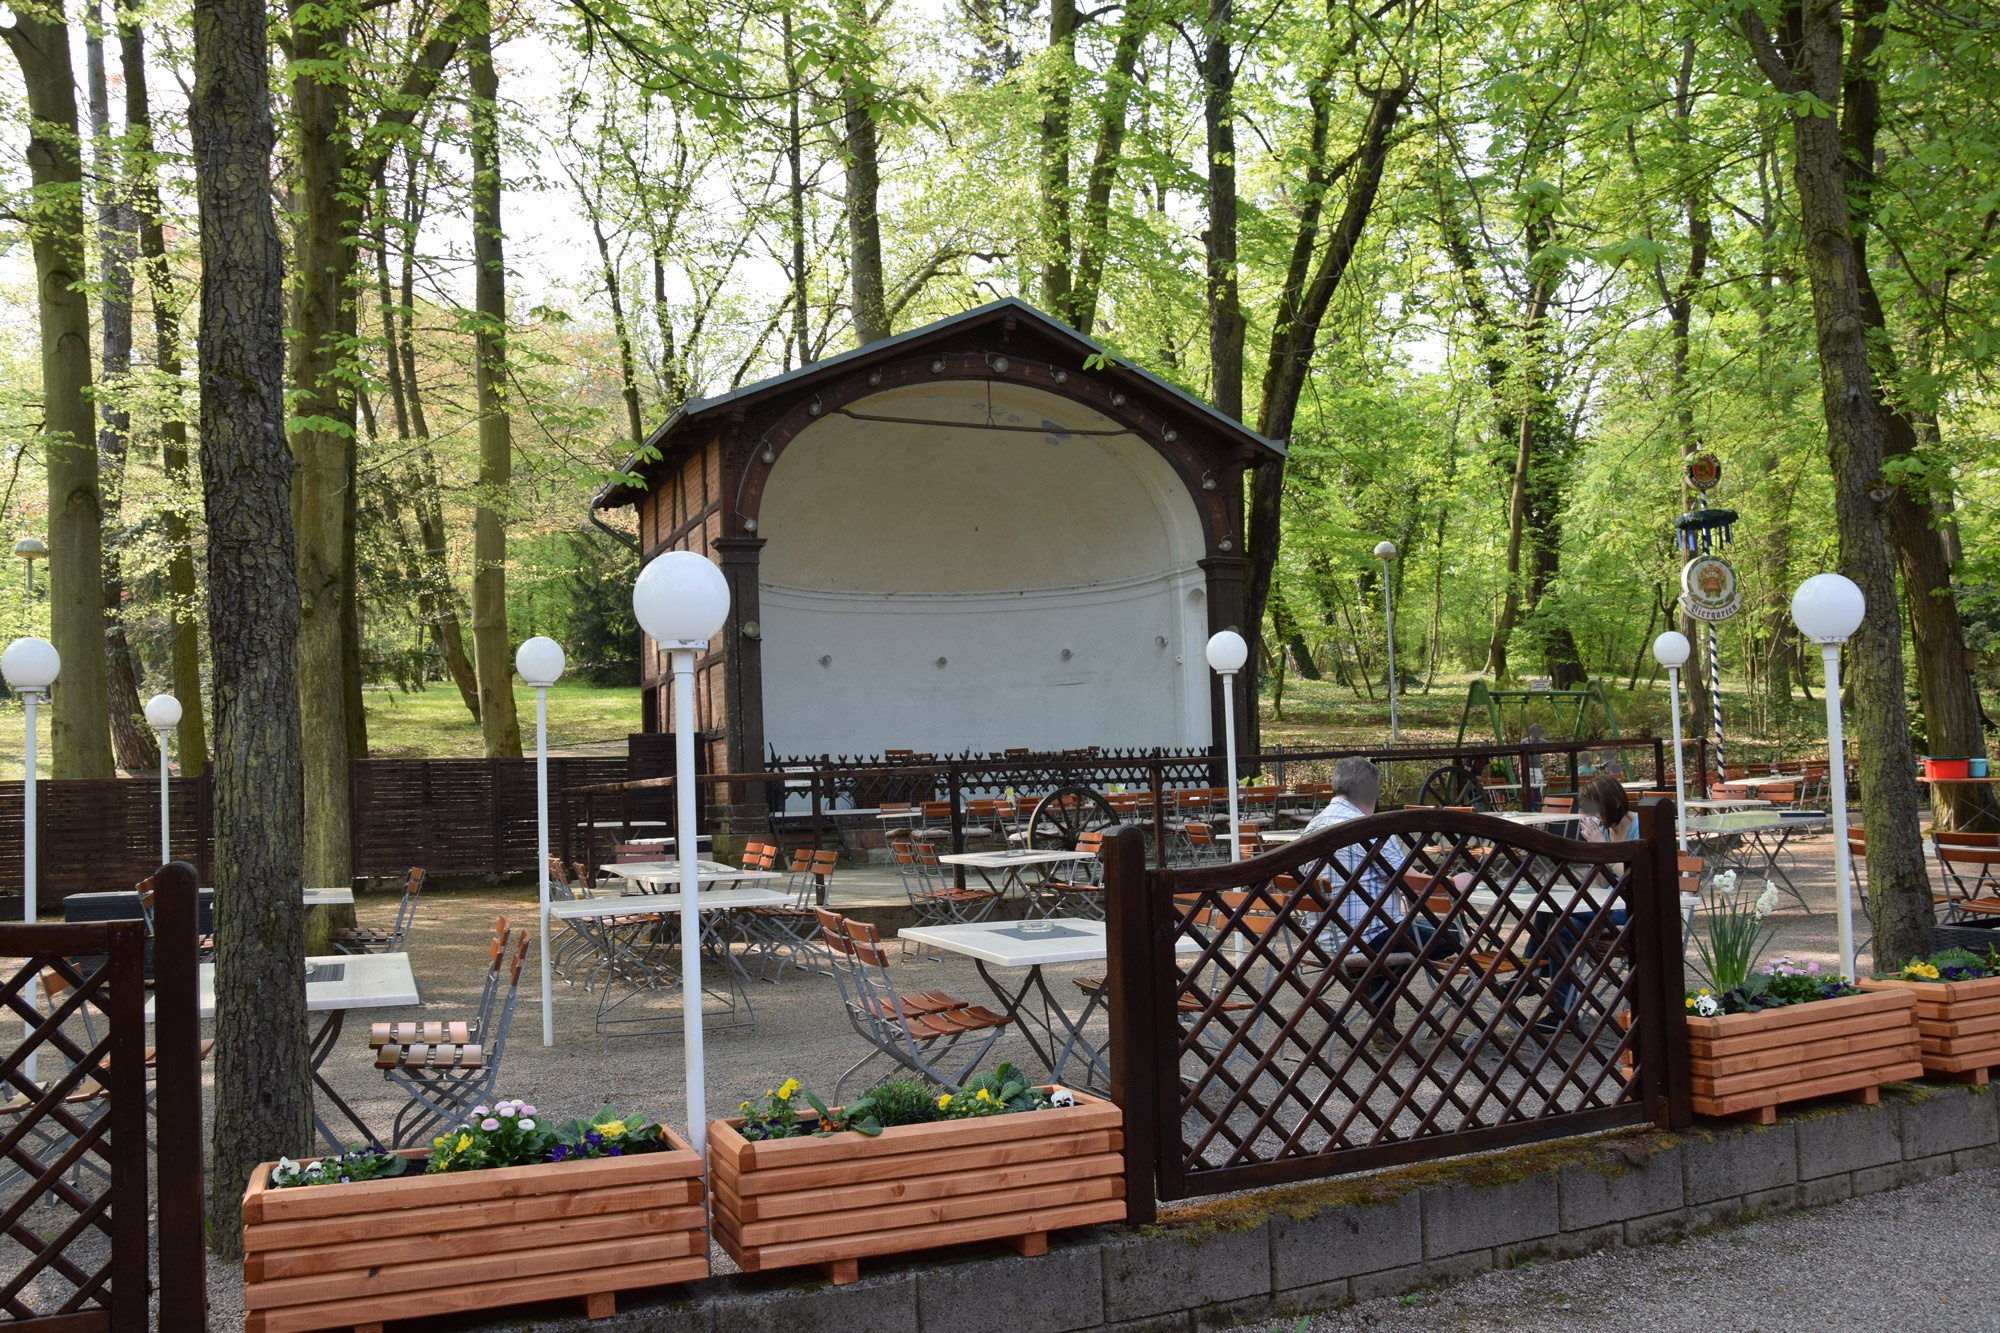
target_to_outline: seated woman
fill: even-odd
[[[1580,816],[1582,841],[1604,843],[1636,840],[1639,836],[1639,819],[1622,784],[1615,777],[1600,775],[1584,785],[1577,797],[1575,809]],[[1585,935],[1577,916],[1571,915],[1556,928],[1551,947],[1555,955],[1543,966],[1552,981],[1549,1010],[1535,1022],[1539,1035],[1554,1037],[1564,1020],[1574,1009],[1579,996],[1572,968],[1564,962],[1577,948]],[[1599,930],[1623,928],[1628,916],[1626,908],[1615,907],[1593,918]],[[1612,863],[1602,869],[1614,884],[1626,871],[1623,863]],[[1576,959],[1577,967],[1588,971],[1592,962],[1587,951]],[[1533,937],[1532,943],[1539,952],[1542,940]]]

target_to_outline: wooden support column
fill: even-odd
[[[1255,642],[1243,624],[1245,589],[1251,563],[1247,558],[1233,555],[1212,557],[1198,562],[1206,577],[1206,601],[1209,635],[1231,628]],[[1236,743],[1239,757],[1256,753],[1253,738],[1258,662],[1253,658],[1231,678],[1235,689]],[[1208,676],[1211,699],[1211,735],[1215,755],[1225,753],[1224,714],[1221,692],[1223,678],[1206,667],[1205,642],[1193,646],[1195,652],[1203,654],[1203,669]]]
[[[723,721],[729,772],[761,772],[765,768],[760,613],[758,583],[761,552],[766,543],[761,537],[718,537],[711,543],[731,591],[730,613],[722,634],[726,711]],[[748,788],[731,793],[733,802],[744,803],[752,799]]]

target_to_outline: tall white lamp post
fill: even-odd
[[[162,693],[154,696],[146,702],[144,713],[147,723],[156,733],[160,757],[160,802],[161,864],[167,864],[172,860],[170,852],[169,777],[169,734],[180,722],[183,712],[182,706],[174,696]]]
[[[1241,860],[1239,801],[1236,771],[1236,742],[1234,722],[1233,679],[1246,663],[1248,655],[1247,642],[1234,630],[1223,630],[1211,636],[1206,647],[1206,658],[1211,668],[1222,677],[1230,834],[1230,860]]]
[[[1656,659],[1669,672],[1672,707],[1672,726],[1676,803],[1677,832],[1679,849],[1683,854],[1687,851],[1685,793],[1682,762],[1682,741],[1679,682],[1680,670],[1691,654],[1691,644],[1685,636],[1676,631],[1669,630],[1657,636],[1651,648]]]
[[[1390,585],[1391,578],[1390,563],[1399,553],[1392,542],[1385,540],[1375,545],[1374,555],[1383,562],[1383,593],[1385,620],[1385,639],[1387,647],[1389,696],[1392,746],[1399,744],[1397,676],[1394,653],[1393,615]]]
[[[536,691],[536,735],[541,996],[544,1047],[553,1046],[552,992],[549,929],[550,903],[546,707],[547,691],[560,677],[567,663],[561,645],[543,635],[526,640],[517,651],[516,668],[523,681]]]
[[[1829,748],[1829,770],[1837,871],[1837,904],[1843,977],[1856,976],[1851,906],[1852,871],[1848,843],[1847,803],[1839,657],[1839,648],[1860,627],[1866,611],[1865,596],[1855,583],[1840,574],[1826,573],[1809,577],[1795,592],[1791,602],[1791,615],[1802,637],[1821,645]]]
[[[25,704],[22,921],[31,925],[37,920],[37,829],[36,825],[37,707],[59,675],[60,657],[53,645],[42,639],[27,637],[14,639],[0,655],[0,673]],[[31,976],[27,982],[28,1000],[32,1009],[39,1013],[38,979]],[[36,1056],[31,1051],[25,1066],[29,1080],[36,1078]]]
[[[705,1152],[705,1087],[700,963],[699,876],[696,816],[693,665],[695,652],[704,651],[727,619],[731,600],[727,581],[715,563],[692,551],[669,551],[656,557],[642,569],[634,588],[633,605],[641,628],[670,656],[673,681],[673,725],[676,742],[676,837],[681,869],[681,934],[684,1000],[684,1030],[689,1138],[697,1153]]]

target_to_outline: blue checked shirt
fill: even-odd
[[[1331,921],[1321,937],[1323,947],[1337,948],[1341,939],[1367,922],[1366,939],[1378,936],[1387,932],[1399,910],[1391,901],[1401,894],[1394,870],[1408,855],[1400,839],[1391,834],[1383,839],[1377,857],[1369,857],[1374,848],[1370,842],[1358,842],[1337,850],[1331,859],[1355,881],[1356,890],[1341,897],[1336,906],[1338,925]],[[1365,815],[1344,796],[1337,796],[1308,822],[1302,837]],[[1380,915],[1368,918],[1373,905],[1386,902],[1391,922],[1386,924]],[[1340,893],[1342,886],[1327,877],[1334,893]]]

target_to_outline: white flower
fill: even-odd
[[[1768,916],[1775,908],[1778,902],[1778,891],[1775,885],[1766,880],[1765,887],[1755,902],[1754,909],[1757,917],[1761,919]]]
[[[1716,1017],[1720,1011],[1720,1004],[1713,996],[1703,995],[1696,1000],[1695,1010],[1698,1016],[1705,1017]]]
[[[503,1103],[496,1108],[497,1116],[510,1118],[516,1115],[515,1107],[511,1104],[507,1103]]]
[[[481,1117],[489,1114],[489,1108],[483,1104],[473,1108],[472,1113],[474,1117]]]
[[[1074,1096],[1067,1088],[1057,1087],[1052,1089],[1049,1095],[1050,1104],[1054,1107],[1071,1107],[1075,1105]]]
[[[519,1122],[519,1127],[524,1130],[531,1130],[535,1128],[536,1122],[531,1118],[522,1118]]]

